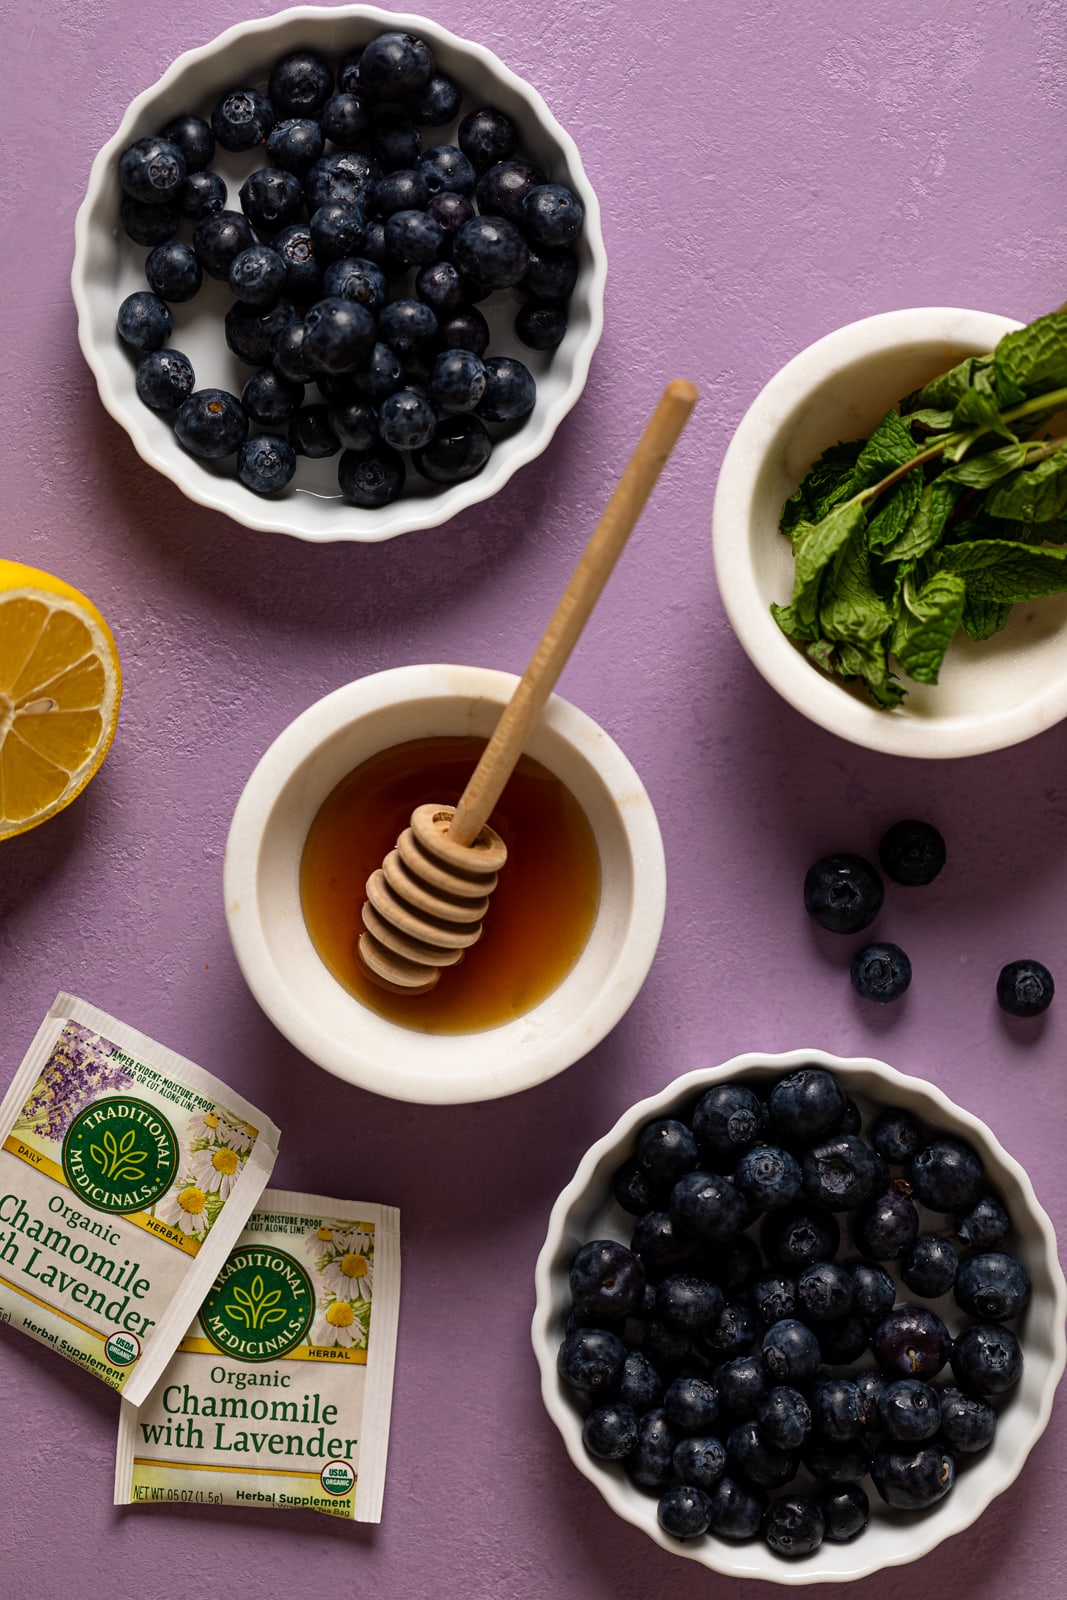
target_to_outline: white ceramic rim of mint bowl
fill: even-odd
[[[575,796],[590,822],[600,855],[602,893],[587,944],[567,976],[540,1003],[511,1022],[481,1031],[453,1034],[417,1033],[378,1016],[346,992],[315,953],[302,916],[299,887],[299,860],[310,825],[324,799],[345,776],[376,752],[413,739],[442,734],[488,737],[518,680],[513,674],[469,666],[420,663],[373,674],[338,689],[312,705],[283,730],[257,764],[236,806],[225,851],[224,886],[227,923],[237,961],[258,1003],[280,1031],[307,1057],[341,1079],[394,1099],[441,1104],[490,1100],[532,1087],[572,1065],[602,1040],[629,1008],[646,976],[662,932],[667,878],[662,840],[652,803],[632,765],[608,734],[573,704],[552,694],[525,744],[525,752],[558,776]]]
[[[607,264],[598,202],[574,140],[557,121],[540,93],[486,49],[419,15],[360,5],[301,6],[233,26],[205,45],[180,55],[157,82],[133,99],[114,135],[97,154],[75,224],[75,253],[71,279],[81,349],[94,374],[104,407],[129,435],[139,455],[193,501],[253,529],[287,534],[311,542],[380,542],[417,529],[434,527],[494,495],[520,469],[542,453],[584,390],[591,361],[601,335]],[[115,332],[115,317],[124,294],[146,287],[142,263],[148,251],[131,243],[118,225],[117,157],[133,139],[156,132],[181,111],[206,109],[218,95],[248,79],[264,81],[271,63],[288,50],[312,46],[334,57],[383,29],[403,29],[424,37],[444,69],[453,72],[466,92],[461,114],[474,103],[501,105],[518,123],[521,148],[555,180],[569,183],[585,205],[585,223],[577,245],[581,273],[570,303],[568,332],[556,351],[542,355],[519,344],[508,324],[520,300],[511,290],[482,304],[493,331],[492,353],[516,355],[531,368],[538,383],[538,402],[524,427],[496,444],[486,468],[470,481],[438,489],[409,473],[417,490],[376,511],[347,506],[338,497],[335,456],[315,463],[301,460],[297,476],[305,484],[274,497],[259,497],[238,483],[231,458],[218,466],[191,458],[178,444],[168,421],[140,403],[134,385],[134,364]],[[173,347],[184,349],[195,364],[198,388],[211,385],[240,389],[253,370],[228,354],[219,318],[212,339],[195,320],[208,298],[215,300],[215,318],[227,300],[223,286],[207,281],[195,301],[174,307]],[[249,164],[220,151],[216,164],[227,177],[230,209],[237,208],[236,186]],[[450,139],[452,129],[431,129],[437,143]]]
[[[793,561],[789,543],[776,526],[782,504],[824,447],[868,435],[883,414],[912,388],[968,355],[988,351],[1019,322],[993,313],[958,308],[924,307],[883,313],[849,324],[823,337],[794,357],[765,385],[744,416],[726,451],[715,492],[712,526],[714,567],[722,604],[742,646],[763,677],[793,707],[816,724],[861,747],[902,756],[937,759],[975,755],[1003,748],[1032,737],[1067,717],[1067,595],[1015,607],[1005,629],[987,641],[975,644],[960,636],[951,644],[937,687],[902,682],[908,691],[902,707],[880,710],[860,688],[847,687],[820,671],[778,627],[770,613],[771,601],[787,602],[792,590]]]
[[[610,1131],[590,1147],[553,1207],[535,1272],[536,1306],[531,1329],[545,1407],[559,1430],[570,1459],[616,1513],[650,1536],[661,1548],[734,1578],[757,1578],[793,1585],[848,1581],[916,1560],[971,1524],[1015,1480],[1047,1424],[1067,1356],[1067,1291],[1052,1223],[1038,1201],[1028,1175],[980,1119],[953,1103],[935,1084],[904,1074],[875,1058],[844,1058],[808,1047],[778,1054],[744,1053],[716,1067],[692,1070],[624,1112]],[[1033,1279],[1033,1296],[1023,1326],[1024,1372],[1000,1418],[994,1443],[984,1457],[969,1464],[948,1497],[926,1512],[907,1516],[886,1512],[871,1489],[871,1526],[849,1544],[824,1543],[809,1557],[792,1561],[777,1556],[760,1540],[735,1545],[709,1537],[684,1542],[671,1539],[657,1524],[655,1497],[632,1486],[619,1465],[596,1462],[583,1448],[581,1417],[555,1367],[569,1299],[568,1270],[578,1247],[589,1238],[611,1236],[628,1243],[633,1222],[610,1199],[611,1174],[631,1154],[638,1129],[644,1122],[685,1104],[712,1085],[745,1076],[770,1080],[809,1063],[837,1072],[849,1095],[909,1108],[931,1127],[947,1129],[970,1141],[982,1157],[991,1184],[1003,1197],[1016,1227],[1013,1244]]]

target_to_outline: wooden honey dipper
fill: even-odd
[[[482,920],[507,855],[506,845],[487,822],[523,750],[527,737],[555,684],[697,400],[697,390],[690,381],[678,379],[667,386],[589,540],[524,673],[515,688],[457,805],[419,805],[394,849],[367,881],[358,955],[367,973],[385,987],[411,994],[425,993],[437,983],[441,969],[456,964],[480,937]]]

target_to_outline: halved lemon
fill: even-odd
[[[102,764],[116,732],[122,685],[120,662],[111,631],[95,606],[79,591],[47,572],[0,558],[0,841],[32,828],[67,806],[82,790]]]

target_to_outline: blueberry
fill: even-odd
[[[643,1488],[662,1489],[670,1485],[673,1477],[672,1457],[676,1442],[676,1437],[662,1409],[653,1409],[639,1418],[637,1445],[624,1464],[631,1479]]]
[[[147,290],[133,292],[121,302],[117,316],[116,327],[120,338],[133,349],[143,352],[159,350],[169,337],[172,330],[172,317],[167,303],[157,295]]]
[[[427,445],[415,455],[414,464],[423,476],[436,483],[452,483],[469,480],[483,469],[491,454],[492,443],[483,423],[473,414],[461,414],[442,418],[433,437]]]
[[[423,177],[430,195],[451,192],[470,197],[475,191],[475,171],[468,158],[455,146],[446,144],[432,147],[421,154],[417,163],[417,169]]]
[[[701,1331],[700,1342],[708,1353],[722,1360],[729,1360],[748,1353],[756,1336],[755,1323],[750,1309],[742,1303],[727,1301],[720,1312]]]
[[[532,189],[546,181],[543,173],[525,161],[514,158],[496,163],[477,179],[475,194],[479,208],[483,214],[501,216],[517,224],[521,222],[523,200]]]
[[[739,1423],[730,1430],[725,1440],[728,1467],[740,1478],[763,1489],[775,1489],[783,1486],[794,1478],[797,1468],[797,1459],[794,1453],[780,1449],[764,1437],[756,1421],[748,1420]]]
[[[583,1442],[588,1453],[601,1460],[621,1460],[635,1450],[638,1440],[638,1416],[630,1406],[610,1402],[592,1410],[585,1419],[582,1431]]]
[[[759,1278],[749,1289],[749,1298],[757,1321],[764,1330],[775,1322],[794,1317],[797,1313],[796,1282],[793,1278],[779,1275]]]
[[[351,400],[339,405],[331,405],[329,411],[329,421],[331,429],[343,448],[363,452],[372,450],[380,439],[376,412],[371,404],[358,400]]]
[[[243,213],[225,210],[204,216],[194,227],[193,246],[204,270],[209,276],[223,281],[227,279],[231,263],[237,255],[257,242],[252,227]]]
[[[514,324],[516,334],[521,343],[532,350],[543,351],[554,349],[561,343],[567,332],[568,322],[566,310],[559,304],[531,300],[520,308],[515,317]]]
[[[719,1364],[713,1374],[723,1410],[731,1417],[740,1420],[748,1420],[756,1417],[758,1407],[768,1388],[766,1373],[761,1357],[753,1355],[741,1355]]]
[[[296,453],[311,459],[324,459],[337,453],[340,448],[340,442],[330,426],[328,407],[320,402],[301,406],[294,412],[289,421],[288,433],[289,441]]]
[[[385,224],[382,218],[372,217],[367,222],[361,247],[364,258],[374,262],[388,277],[396,277],[405,271],[404,264],[398,261],[387,248],[385,240]]]
[[[908,819],[899,822],[890,827],[882,837],[879,847],[879,862],[886,875],[894,881],[907,886],[922,886],[931,883],[944,866],[946,858],[945,842],[934,825],[918,820]]]
[[[696,1243],[693,1239],[683,1236],[668,1212],[656,1209],[644,1214],[637,1219],[631,1238],[631,1248],[640,1255],[650,1275],[658,1275],[684,1263],[695,1253]]]
[[[956,1453],[971,1454],[986,1448],[994,1438],[998,1414],[989,1402],[980,1396],[965,1394],[954,1386],[948,1385],[941,1388],[939,1395],[941,1435],[950,1449]]]
[[[628,1350],[616,1384],[615,1396],[618,1402],[629,1406],[640,1415],[661,1405],[664,1392],[664,1384],[659,1374],[647,1356],[641,1350]]]
[[[175,418],[174,430],[180,444],[188,453],[203,459],[219,459],[235,453],[247,437],[248,420],[236,396],[224,390],[210,388],[193,392],[180,406]]]
[[[293,174],[280,168],[264,167],[256,170],[243,182],[239,190],[239,197],[242,209],[255,230],[261,234],[270,234],[301,219],[304,207],[303,190],[299,179]]]
[[[236,300],[227,312],[224,321],[224,332],[228,347],[243,361],[253,366],[263,366],[275,359],[277,339],[295,319],[295,310],[288,300],[280,300],[274,305],[263,310]]]
[[[879,1320],[892,1309],[895,1299],[896,1289],[892,1278],[885,1269],[873,1263],[862,1261],[857,1261],[849,1264],[855,1291],[854,1309],[860,1316]]]
[[[1018,1017],[1032,1017],[1042,1014],[1051,1003],[1054,993],[1054,981],[1047,967],[1035,960],[1025,959],[1010,962],[1002,968],[997,980],[996,992],[999,1005],[1005,1012]]]
[[[119,159],[118,176],[124,194],[143,204],[154,205],[175,200],[188,172],[186,159],[178,145],[170,139],[158,136],[149,136],[137,140],[125,149]]]
[[[433,436],[437,425],[437,418],[432,406],[424,396],[412,390],[400,390],[387,398],[379,409],[379,431],[385,443],[396,449],[418,450],[425,446]]]
[[[672,1465],[674,1473],[681,1483],[709,1490],[722,1478],[726,1468],[726,1451],[720,1439],[713,1435],[690,1435],[679,1440],[672,1454]]]
[[[410,298],[400,298],[387,303],[379,313],[378,322],[379,336],[407,363],[419,358],[431,345],[437,330],[437,320],[432,310],[421,301]]]
[[[360,64],[364,48],[363,46],[357,46],[343,59],[337,74],[337,85],[342,89],[358,92],[360,85]]]
[[[718,1420],[720,1404],[717,1384],[698,1376],[686,1375],[675,1378],[666,1388],[662,1404],[663,1411],[670,1425],[682,1434],[702,1434],[713,1428]]]
[[[733,1297],[748,1289],[764,1269],[765,1265],[757,1240],[747,1234],[743,1233],[715,1249],[707,1270],[713,1272],[717,1282]]]
[[[852,1312],[844,1316],[828,1320],[817,1325],[817,1334],[823,1363],[828,1366],[846,1366],[859,1360],[869,1346],[868,1326],[858,1313]]]
[[[291,295],[308,297],[317,294],[320,290],[323,265],[317,254],[309,225],[305,223],[294,223],[282,228],[273,238],[273,247],[281,257],[285,265],[287,290]]]
[[[853,1277],[846,1267],[830,1261],[818,1261],[805,1266],[798,1274],[796,1292],[798,1314],[810,1323],[822,1323],[847,1315],[853,1308],[856,1292]]]
[[[289,381],[272,368],[266,367],[250,376],[242,391],[241,398],[242,406],[251,419],[265,426],[274,426],[287,421],[304,400],[304,385]]]
[[[658,1316],[669,1325],[690,1333],[695,1332],[711,1323],[722,1311],[725,1301],[721,1287],[705,1278],[692,1274],[672,1273],[662,1279],[655,1290],[655,1309]]]
[[[952,1456],[935,1445],[924,1442],[913,1449],[885,1446],[876,1450],[872,1464],[871,1475],[880,1495],[887,1504],[899,1509],[911,1511],[921,1510],[935,1503],[946,1495],[952,1487],[955,1479],[955,1465]]]
[[[403,488],[405,477],[403,460],[396,452],[380,443],[366,451],[347,449],[342,452],[338,468],[338,478],[342,495],[346,502],[364,509],[377,509],[395,500]]]
[[[901,1263],[901,1276],[906,1287],[916,1294],[929,1299],[935,1299],[947,1293],[955,1283],[959,1266],[959,1257],[950,1240],[936,1234],[922,1234],[917,1237],[905,1254]]]
[[[192,364],[184,354],[172,349],[160,349],[145,353],[137,363],[135,382],[138,395],[144,404],[154,411],[167,411],[176,409],[193,391],[195,379]]]
[[[227,151],[238,152],[250,150],[265,142],[275,123],[274,111],[268,98],[253,87],[230,92],[216,103],[210,114],[211,129],[218,143]]]
[[[429,392],[431,401],[442,412],[461,412],[474,410],[484,393],[486,384],[485,370],[481,359],[471,352],[460,350],[449,350],[437,356],[430,379]]]
[[[955,1137],[944,1136],[933,1140],[914,1157],[909,1170],[909,1179],[916,1198],[931,1210],[939,1212],[955,1212],[973,1206],[981,1196],[985,1187],[984,1173],[980,1159],[968,1143]]]
[[[896,1189],[890,1189],[860,1209],[854,1219],[852,1228],[855,1245],[862,1255],[874,1261],[885,1261],[899,1258],[910,1246],[919,1233],[919,1219],[915,1206],[909,1195]]]
[[[911,1112],[901,1108],[887,1108],[878,1113],[871,1127],[871,1143],[884,1160],[893,1165],[905,1165],[911,1160],[926,1141],[926,1136],[921,1123]]]
[[[292,447],[286,439],[263,432],[248,439],[239,447],[237,458],[237,474],[239,481],[254,492],[265,495],[277,492],[287,485],[295,472],[296,456]]]
[[[581,232],[584,220],[584,207],[576,195],[566,185],[547,183],[532,187],[523,198],[521,209],[522,224],[526,234],[532,242],[546,249],[560,249],[571,245]]]
[[[1015,1336],[1009,1329],[998,1324],[973,1324],[964,1330],[954,1342],[951,1354],[951,1366],[958,1383],[966,1389],[985,1395],[1002,1393],[1014,1386],[1021,1376],[1023,1361],[1022,1351]]]
[[[536,398],[536,383],[528,368],[518,359],[507,357],[489,357],[485,362],[487,382],[485,394],[478,408],[478,415],[489,421],[503,423],[516,423],[524,419],[533,409]]]
[[[305,348],[307,333],[306,324],[301,320],[294,320],[289,322],[276,333],[271,348],[271,360],[276,371],[288,381],[301,385],[311,382],[318,375]]]
[[[824,1537],[826,1541],[837,1543],[850,1541],[866,1529],[869,1519],[869,1500],[863,1489],[857,1484],[846,1484],[832,1491],[824,1491],[818,1500],[824,1519]]]
[[[459,87],[451,78],[441,73],[435,73],[424,87],[407,96],[406,107],[413,121],[426,126],[443,127],[451,123],[459,113],[462,97]]]
[[[833,1260],[840,1242],[840,1228],[833,1214],[827,1210],[804,1203],[796,1203],[766,1215],[759,1238],[769,1263],[789,1273],[797,1273],[812,1262]]]
[[[228,275],[229,287],[237,299],[250,306],[260,309],[270,308],[279,301],[286,286],[287,278],[285,263],[276,250],[264,244],[255,244],[237,254],[230,264]]]
[[[836,853],[819,859],[809,868],[804,881],[804,904],[809,915],[822,927],[830,932],[849,934],[860,931],[872,923],[880,910],[884,896],[884,887],[878,872],[862,857],[849,853]]]
[[[820,1505],[811,1496],[795,1493],[774,1498],[767,1509],[763,1525],[764,1537],[769,1547],[779,1555],[790,1558],[798,1558],[812,1554],[822,1544],[825,1534],[825,1517]]]
[[[708,1528],[716,1537],[735,1542],[741,1542],[753,1539],[759,1535],[767,1502],[767,1496],[761,1489],[744,1485],[731,1476],[725,1474],[708,1493],[711,1507]]]
[[[767,1123],[767,1110],[762,1100],[747,1086],[735,1081],[715,1085],[705,1091],[696,1105],[691,1118],[693,1133],[703,1156],[716,1162],[728,1162],[761,1138]]]
[[[489,328],[485,318],[473,305],[452,313],[439,320],[436,344],[439,349],[465,349],[483,358],[490,342]],[[488,395],[491,373],[486,362],[486,384]],[[481,414],[485,415],[486,396],[482,396]]]
[[[449,261],[441,259],[423,265],[416,276],[415,291],[418,298],[431,307],[439,321],[466,308],[465,283],[457,268]]]
[[[634,1158],[629,1158],[616,1169],[612,1179],[612,1192],[615,1200],[621,1209],[636,1217],[653,1209],[658,1200],[665,1197]]]
[[[717,1244],[730,1240],[751,1221],[751,1211],[744,1197],[728,1178],[718,1173],[695,1171],[684,1174],[672,1188],[669,1205],[670,1212],[679,1228],[688,1235]]]
[[[376,182],[373,193],[373,209],[384,219],[396,212],[404,210],[426,210],[429,196],[424,179],[413,167],[389,172]]]
[[[272,166],[302,177],[322,155],[325,147],[325,138],[319,122],[305,117],[294,117],[278,122],[267,137],[265,149],[268,160]]]
[[[818,1067],[802,1067],[778,1080],[772,1087],[768,1099],[771,1126],[783,1139],[811,1143],[835,1131],[847,1109],[847,1099],[838,1081],[830,1072]]]
[[[344,90],[328,98],[321,110],[320,121],[325,138],[341,149],[354,150],[365,136],[371,124],[369,107],[365,98],[357,92]],[[375,154],[380,156],[380,152],[376,147]]]
[[[444,241],[443,230],[426,211],[409,209],[395,212],[386,219],[384,225],[385,247],[395,259],[407,265],[425,265],[436,261],[440,257]]]
[[[562,1380],[571,1388],[594,1397],[608,1394],[620,1375],[627,1350],[618,1336],[608,1330],[587,1328],[575,1331],[564,1338],[557,1354],[557,1370]]]
[[[931,1438],[937,1433],[940,1422],[940,1406],[938,1394],[932,1387],[918,1379],[904,1378],[888,1383],[878,1401],[878,1419],[891,1439],[912,1444]]]
[[[373,153],[386,172],[414,167],[422,152],[422,138],[418,128],[406,112],[396,107],[384,107],[376,110],[371,122],[371,146]]]
[[[183,114],[164,127],[162,137],[177,146],[185,159],[187,174],[193,174],[208,168],[215,155],[216,141],[208,123],[200,117],[192,114]]]
[[[1025,1269],[1013,1256],[995,1251],[973,1255],[960,1267],[955,1282],[955,1299],[963,1311],[982,1322],[999,1322],[1012,1320],[1024,1310],[1030,1299],[1031,1281]]]
[[[344,298],[365,306],[371,313],[376,313],[388,302],[388,286],[386,276],[377,265],[361,256],[330,262],[323,273],[322,288],[326,296]]]
[[[773,1385],[806,1386],[814,1379],[822,1362],[817,1337],[803,1322],[794,1318],[776,1322],[765,1333],[762,1342],[762,1356]]]
[[[305,200],[310,213],[329,201],[359,201],[368,207],[371,202],[375,185],[381,176],[380,166],[372,157],[356,151],[333,151],[314,162],[304,176]]]
[[[573,291],[578,278],[578,259],[575,253],[568,249],[553,251],[531,245],[528,266],[519,288],[534,301],[547,302],[562,302],[567,300]]]
[[[1010,1231],[1010,1218],[1001,1201],[995,1195],[987,1194],[977,1201],[973,1207],[956,1219],[955,1228],[956,1235],[963,1244],[971,1246],[978,1250],[994,1249],[1005,1241]]]
[[[529,257],[528,247],[517,227],[504,218],[483,215],[473,217],[459,228],[454,238],[453,255],[459,269],[492,289],[504,288],[517,284],[525,274]]]
[[[444,190],[430,196],[426,204],[427,211],[442,227],[449,250],[453,238],[458,229],[475,214],[474,206],[468,197],[452,191]]]
[[[178,207],[182,216],[196,223],[205,217],[218,214],[226,208],[227,191],[226,184],[219,174],[205,171],[192,173],[181,186],[178,193]]]
[[[367,44],[359,58],[358,80],[361,90],[371,99],[378,101],[403,99],[417,94],[429,84],[435,73],[435,64],[431,50],[425,42],[412,34],[398,31],[387,31],[378,35]]]
[[[810,1405],[813,1427],[823,1438],[839,1443],[858,1437],[863,1431],[862,1409],[859,1391],[855,1383],[847,1377],[825,1377],[816,1381],[812,1387]]]
[[[154,247],[145,260],[145,273],[150,289],[168,302],[181,303],[192,299],[202,284],[202,268],[191,246],[183,242],[172,240]]]
[[[408,386],[406,370],[401,359],[390,346],[376,340],[373,346],[366,366],[356,374],[355,380],[359,393],[368,400],[377,405],[399,390]]]
[[[878,1406],[882,1393],[887,1385],[887,1380],[882,1373],[874,1369],[867,1368],[859,1370],[854,1378],[860,1397],[861,1411],[864,1427],[868,1429],[876,1425],[878,1418]]]
[[[812,1427],[812,1412],[808,1401],[799,1390],[789,1385],[777,1384],[766,1392],[759,1402],[756,1417],[762,1436],[771,1444],[783,1450],[797,1451],[807,1439]]]
[[[459,147],[468,158],[477,172],[482,173],[497,162],[506,160],[515,154],[518,147],[518,131],[512,119],[503,111],[493,107],[482,107],[468,113],[460,122],[457,135]]]
[[[801,1164],[804,1194],[810,1203],[833,1210],[854,1210],[869,1201],[883,1189],[888,1179],[888,1168],[872,1147],[855,1135],[839,1134],[813,1145],[805,1154]]]
[[[887,1375],[900,1377],[931,1378],[944,1367],[953,1348],[952,1340],[942,1319],[927,1308],[905,1305],[892,1309],[876,1326],[870,1340],[877,1361]]]
[[[375,324],[371,313],[363,306],[342,297],[328,297],[318,301],[309,309],[304,320],[307,331],[305,347],[309,358],[319,370],[333,374],[349,372],[366,364],[375,345]]]
[[[120,220],[124,231],[133,242],[144,247],[153,247],[174,237],[179,225],[179,208],[174,202],[166,202],[156,205],[135,200],[125,195],[120,204]],[[179,193],[184,193],[185,184]]]
[[[332,90],[334,79],[333,71],[321,54],[305,49],[288,53],[276,62],[269,75],[267,90],[271,103],[281,118],[311,119],[321,110]]]
[[[910,985],[912,974],[911,961],[897,944],[883,941],[864,947],[853,956],[850,966],[850,977],[854,990],[863,998],[882,1005],[900,997]]]
[[[865,1437],[860,1436],[844,1441],[833,1441],[812,1435],[802,1450],[802,1460],[809,1473],[821,1483],[844,1485],[856,1483],[869,1473],[872,1460],[872,1450]]]
[[[757,1144],[741,1153],[734,1170],[733,1181],[756,1212],[779,1209],[792,1203],[801,1191],[801,1169],[791,1153],[777,1146],[765,1144]]]
[[[596,1239],[583,1244],[578,1251],[570,1268],[569,1283],[572,1301],[579,1309],[611,1318],[624,1318],[637,1311],[643,1299],[646,1278],[644,1266],[639,1257],[622,1244],[612,1239]]]

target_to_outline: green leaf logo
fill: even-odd
[[[153,1105],[128,1095],[101,1095],[74,1118],[63,1140],[62,1161],[65,1180],[85,1204],[103,1211],[125,1214],[149,1209],[167,1191],[176,1176],[179,1145],[169,1121]]]
[[[220,1272],[200,1311],[200,1321],[209,1340],[224,1354],[250,1361],[277,1359],[305,1340],[313,1316],[315,1299],[311,1281],[305,1268],[286,1252],[268,1246],[242,1245],[233,1251]]]

